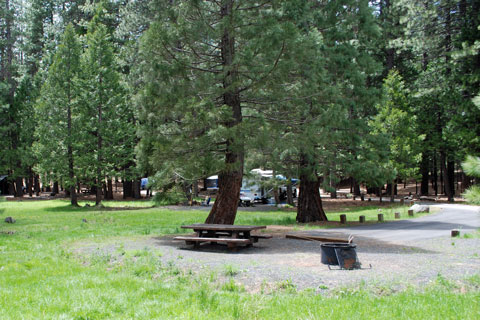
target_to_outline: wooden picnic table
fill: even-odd
[[[236,249],[238,245],[252,246],[253,243],[258,242],[259,238],[267,239],[273,237],[270,235],[252,235],[251,232],[255,230],[265,229],[267,226],[243,225],[206,224],[194,224],[190,225],[185,225],[180,227],[184,229],[193,229],[197,235],[193,236],[179,236],[174,238],[174,240],[184,240],[188,245],[193,244],[195,248],[199,247],[201,243],[223,243],[227,244],[228,248],[234,250]]]

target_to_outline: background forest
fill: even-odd
[[[57,193],[62,186],[76,206],[79,184],[94,186],[97,204],[113,195],[112,179],[122,179],[125,197],[140,198],[140,178],[149,176],[162,189],[181,179],[183,184],[218,173],[220,190],[207,222],[232,223],[235,217],[224,212],[235,212],[243,174],[254,168],[267,168],[285,176],[300,178],[299,222],[325,219],[318,191],[320,185],[333,193],[341,180],[351,179],[354,193],[359,194],[359,183],[376,193],[387,183],[387,194],[393,194],[397,183],[419,180],[419,194],[428,195],[430,183],[435,194],[445,194],[452,202],[459,181],[463,190],[474,181],[463,173],[461,165],[468,155],[480,157],[480,29],[480,2],[472,0],[416,1],[410,0],[268,1],[165,1],[159,0],[115,1],[1,0],[0,8],[0,173],[7,181],[4,192],[21,196],[26,193],[31,195],[48,185]]]

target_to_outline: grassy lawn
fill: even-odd
[[[396,293],[390,291],[353,288],[332,291],[327,295],[316,294],[309,290],[298,292],[286,282],[273,293],[249,293],[233,281],[220,283],[214,273],[195,274],[183,271],[159,260],[158,253],[142,250],[122,252],[122,262],[112,263],[108,255],[98,254],[79,258],[71,246],[81,240],[102,243],[116,237],[139,237],[163,235],[182,232],[180,225],[204,221],[208,211],[178,211],[155,208],[131,210],[98,210],[94,208],[71,208],[67,201],[48,201],[0,202],[0,319],[240,319],[381,319],[392,318],[415,319],[478,319],[480,315],[480,275],[469,279],[470,287],[460,289],[441,278],[433,285],[422,290],[413,288]],[[294,224],[295,212],[274,211],[270,212],[239,212],[236,224]],[[360,214],[376,219],[377,209],[372,207],[348,213],[349,219],[357,221]],[[138,206],[141,202],[129,203],[105,203],[109,207]],[[7,215],[18,220],[13,225],[2,222]],[[328,216],[338,220],[338,212]],[[390,209],[382,209],[384,214]],[[152,203],[144,202],[147,207]]]

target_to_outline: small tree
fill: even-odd
[[[463,168],[468,175],[473,176],[480,179],[480,157],[467,156],[466,160],[462,164]],[[480,185],[475,185],[466,190],[464,197],[470,202],[476,204],[480,204]]]

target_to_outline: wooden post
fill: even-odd
[[[347,218],[346,219],[346,214],[341,214],[340,217],[340,223],[345,224],[346,224]]]
[[[359,222],[361,223],[365,223],[365,217],[366,216],[362,215],[360,216],[359,217]]]
[[[378,221],[380,222],[384,222],[384,214],[378,214]]]
[[[405,201],[403,198],[400,200],[400,204],[403,205],[404,205]]]
[[[394,213],[395,215],[395,219],[400,219],[400,212],[396,212]]]
[[[410,209],[409,211],[408,209],[408,215],[411,217],[415,216],[414,215],[414,211]]]
[[[460,231],[458,229],[454,229],[452,230],[451,231],[451,237],[456,237],[460,236]]]

